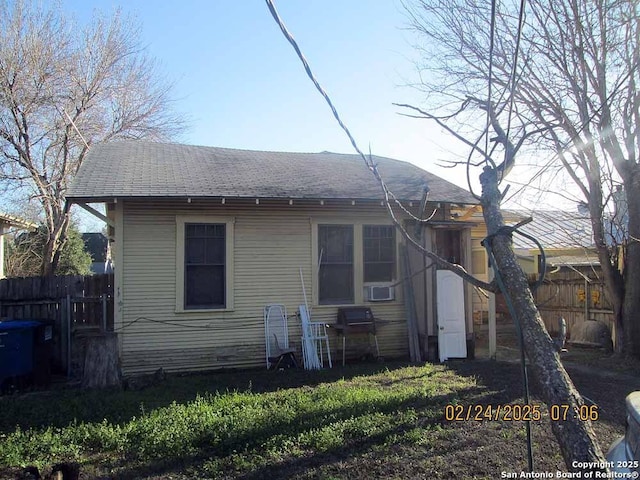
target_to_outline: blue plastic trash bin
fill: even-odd
[[[0,387],[5,380],[10,378],[19,377],[31,374],[34,367],[33,361],[34,357],[34,330],[41,325],[40,322],[29,320],[10,320],[0,322]]]

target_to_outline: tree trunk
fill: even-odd
[[[482,200],[483,212],[489,236],[496,235],[492,240],[492,250],[495,257],[496,267],[503,279],[506,287],[505,295],[511,298],[517,318],[513,321],[519,321],[522,329],[525,349],[532,371],[541,388],[544,400],[548,407],[557,406],[569,406],[567,418],[551,422],[553,431],[559,442],[560,448],[567,467],[571,471],[585,470],[585,468],[578,468],[576,462],[587,462],[603,465],[605,458],[597,442],[590,422],[581,420],[577,415],[578,408],[585,404],[562,365],[554,344],[547,331],[535,304],[525,276],[511,247],[511,239],[509,235],[500,234],[500,229],[504,226],[500,207],[501,195],[498,186],[496,169],[487,166],[480,178],[482,186]],[[592,467],[587,470],[605,471],[605,468]]]
[[[624,263],[624,292],[623,309],[624,331],[624,355],[640,358],[640,168],[636,168],[625,183],[625,191],[627,196],[628,218],[628,228],[629,238],[626,248]]]
[[[640,251],[640,243],[631,241],[627,248],[625,263],[625,292],[623,308],[624,332],[624,352],[626,356],[640,358]]]
[[[50,276],[55,275],[63,247],[66,240],[67,231],[69,226],[69,214],[60,212],[60,217],[51,219],[48,223],[53,225],[53,229],[50,229],[47,242],[43,253],[42,268],[42,276]]]
[[[86,345],[82,383],[82,388],[102,388],[119,386],[120,382],[117,333],[109,332],[104,332],[98,335],[90,336],[86,337]]]
[[[624,354],[627,349],[625,331],[627,330],[624,318],[625,295],[624,278],[616,265],[612,265],[611,257],[605,245],[597,246],[598,256],[607,297],[612,306],[615,325],[615,352],[618,354]],[[598,220],[600,226],[602,226],[602,221]]]

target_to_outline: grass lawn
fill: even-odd
[[[318,372],[291,370],[280,372],[255,371],[167,377],[162,383],[140,391],[92,391],[64,390],[0,397],[0,478],[13,478],[24,466],[35,465],[45,472],[56,462],[73,460],[81,464],[82,478],[254,478],[322,478],[326,479],[419,478],[499,478],[502,471],[519,471],[526,468],[524,423],[511,421],[451,422],[444,419],[445,404],[492,405],[521,402],[518,366],[493,362],[470,361],[447,365],[365,364]],[[543,420],[533,423],[536,470],[565,470],[542,404]],[[604,433],[603,448],[623,430],[624,414],[613,407],[595,425],[597,433]],[[622,391],[613,400],[610,387],[606,395],[615,406]]]

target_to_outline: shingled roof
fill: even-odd
[[[92,146],[67,194],[68,199],[80,201],[98,201],[110,198],[135,198],[198,197],[317,199],[383,199],[380,187],[359,156],[326,152],[310,153],[269,152],[139,141],[124,141]],[[380,172],[390,189],[399,199],[420,201],[425,183],[430,188],[429,201],[462,204],[478,204],[475,198],[465,190],[409,163],[383,157],[373,156]]]

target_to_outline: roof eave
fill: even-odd
[[[37,229],[37,224],[20,218],[12,215],[4,214],[0,214],[0,222],[11,227],[30,230],[34,230]]]
[[[187,202],[191,200],[251,200],[256,199],[268,201],[287,201],[291,200],[305,202],[333,201],[340,202],[384,203],[384,199],[380,198],[355,197],[307,197],[285,196],[274,197],[266,196],[233,196],[171,195],[150,195],[146,196],[136,195],[124,195],[94,196],[70,195],[65,198],[70,204],[85,203],[111,203],[124,200],[131,201],[146,201],[151,200],[160,201],[176,201],[183,200]],[[469,205],[476,205],[473,203],[469,203],[452,200],[430,199],[429,204],[439,203],[464,206]],[[421,202],[420,198],[409,199],[399,198],[398,201],[405,203],[413,203],[417,204]]]

